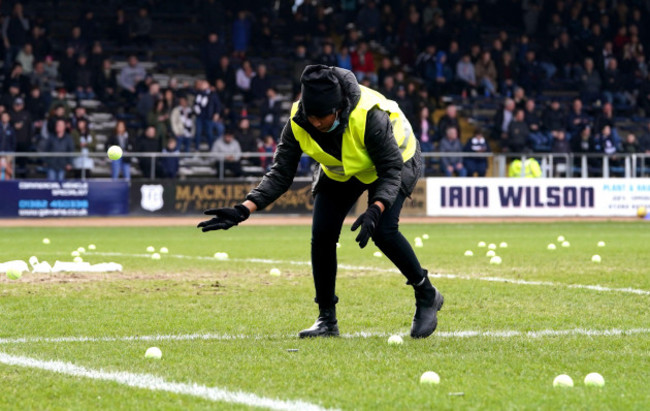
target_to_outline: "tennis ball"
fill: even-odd
[[[71,256],[74,257],[78,257],[80,256],[80,252],[77,250],[75,250],[71,252]]]
[[[79,256],[75,256],[77,257],[74,257],[73,262],[76,263],[82,263],[83,261],[82,257]]]
[[[559,235],[557,238],[558,243],[559,242],[561,242],[565,241],[565,237],[563,235]]]
[[[82,254],[86,252],[86,249],[84,247],[80,247],[76,250],[81,254]]]
[[[488,250],[486,253],[486,257],[494,257],[496,254],[494,250]]]
[[[601,258],[598,254],[592,256],[591,261],[595,263],[599,263],[601,262]]]
[[[599,373],[593,372],[594,373],[590,373],[585,376],[584,381],[585,386],[591,386],[602,387],[606,384],[605,383],[603,376]]]
[[[160,253],[163,254],[167,254],[169,251],[167,247],[161,247],[160,249]]]
[[[508,246],[509,245],[505,242],[501,242],[499,245],[500,248],[507,248]]]
[[[561,244],[561,246],[566,248],[570,247],[570,242],[568,241],[563,241]]]
[[[487,245],[488,249],[493,250],[495,250],[497,248],[496,244],[492,243],[491,243]]]
[[[279,276],[281,275],[281,271],[277,268],[272,268],[269,273],[272,276]]]
[[[224,252],[217,252],[214,254],[214,258],[218,260],[227,260],[228,258],[228,254]]]
[[[403,338],[399,335],[393,335],[389,337],[388,342],[389,345],[402,345],[403,343]]]
[[[430,384],[437,385],[440,383],[440,379],[439,375],[435,372],[431,371],[426,371],[428,372],[423,373],[420,378],[420,383],[423,384]]]
[[[114,145],[110,147],[109,147],[107,151],[107,154],[110,160],[119,160],[122,156],[123,152],[121,148],[121,147]]]
[[[547,249],[550,250],[556,250],[556,245],[554,243],[550,243],[549,245],[548,243]]]
[[[50,244],[50,239],[48,238],[43,238],[42,241],[43,244],[48,245]]]
[[[606,245],[604,241],[599,241],[597,244],[598,247],[605,247],[605,245]]]
[[[90,244],[89,246],[88,244],[88,250],[94,251],[95,249],[96,251],[96,246],[94,244]]]
[[[160,260],[161,258],[160,254],[158,253],[153,253],[151,256],[152,259],[155,260]]]
[[[151,253],[155,252],[155,248],[152,246],[148,246],[146,249],[147,252]]]
[[[499,265],[503,262],[502,261],[501,257],[497,256],[492,256],[489,263],[492,264]]]
[[[485,247],[486,247],[486,243],[483,241],[479,241],[481,242],[478,242],[477,246],[482,248]]]
[[[422,237],[422,239],[427,240],[430,238],[428,234],[423,234]]]
[[[337,248],[341,248],[341,244],[337,242],[336,245]]]
[[[641,218],[645,218],[647,214],[647,210],[645,206],[642,206],[637,209],[637,217]]]
[[[375,251],[373,254],[374,257],[382,257],[382,253],[379,251]]]
[[[6,275],[8,279],[13,280],[17,280],[21,278],[22,276],[22,272],[19,270],[15,268],[10,268],[6,271]]]
[[[422,238],[418,237],[415,237],[414,242],[414,246],[418,248],[419,248],[423,247],[423,243]]]
[[[465,256],[469,257],[473,256],[473,252],[470,250],[466,250],[464,254]]]
[[[157,359],[161,359],[162,355],[162,354],[161,350],[157,347],[151,347],[146,350],[145,354],[145,358]]]
[[[553,387],[573,387],[574,385],[573,381],[571,377],[565,374],[561,374],[556,377],[553,381]]]

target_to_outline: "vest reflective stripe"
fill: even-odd
[[[416,140],[411,126],[396,102],[387,99],[379,93],[361,85],[361,97],[357,105],[350,114],[349,121],[342,138],[342,159],[338,160],[324,151],[311,137],[308,132],[298,125],[293,119],[298,109],[298,101],[293,104],[291,112],[291,126],[293,133],[303,152],[321,164],[323,170],[327,176],[337,181],[345,181],[354,176],[366,185],[374,182],[377,178],[376,169],[366,149],[364,140],[367,112],[375,106],[388,113],[392,126],[394,137],[400,150],[404,162],[413,157],[416,149]]]

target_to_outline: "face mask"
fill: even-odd
[[[331,127],[326,131],[327,133],[331,132],[337,128],[340,124],[340,122],[338,118],[338,114],[337,114],[335,119]]]

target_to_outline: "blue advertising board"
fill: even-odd
[[[59,182],[53,181],[28,180],[24,181],[0,181],[0,217],[78,217],[93,216],[126,215],[129,211],[129,183],[122,181],[78,181],[72,180]]]

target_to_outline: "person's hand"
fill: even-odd
[[[214,215],[215,217],[209,220],[204,221],[198,224],[196,228],[202,228],[203,233],[214,230],[226,230],[246,220],[250,215],[250,211],[246,206],[239,204],[232,208],[219,208],[209,209],[204,212],[205,215]]]
[[[359,244],[360,248],[364,248],[367,245],[368,241],[375,231],[377,224],[382,212],[381,208],[377,204],[372,204],[363,214],[359,216],[357,220],[353,224],[350,231],[356,231],[361,225],[361,229],[356,239]]]

